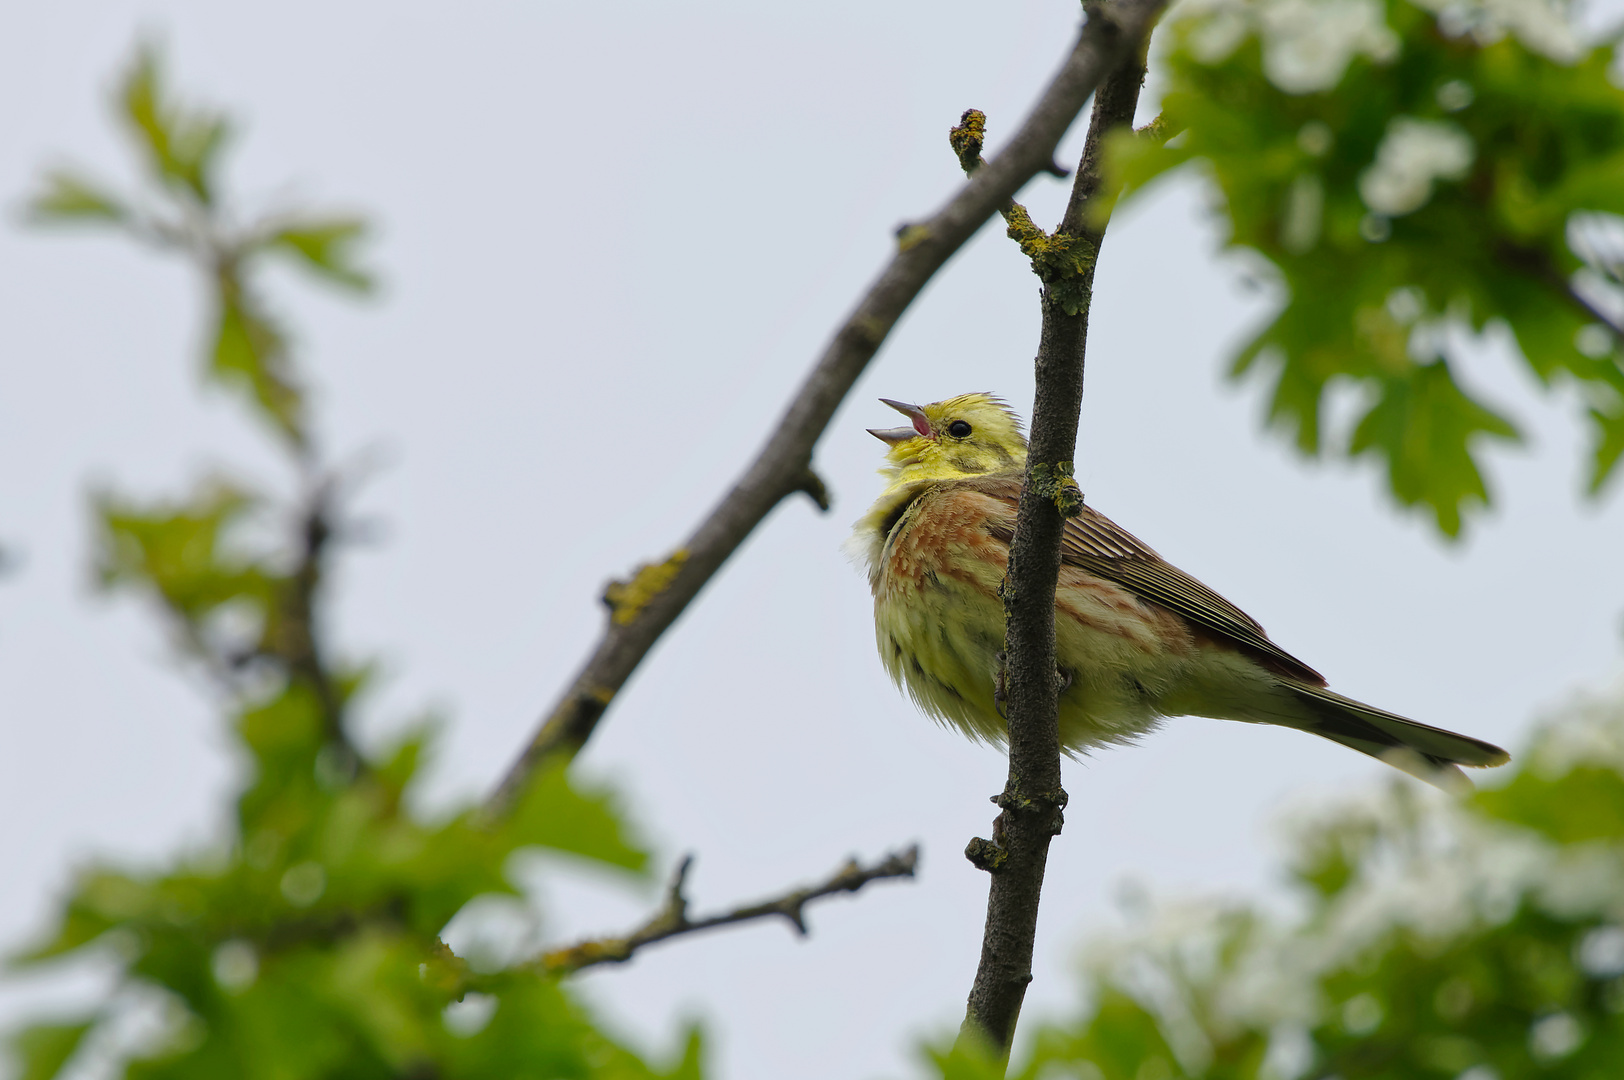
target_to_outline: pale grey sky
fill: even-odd
[[[888,253],[893,226],[936,206],[960,180],[944,134],[966,106],[988,111],[994,151],[1068,47],[1077,11],[1071,0],[982,3],[354,5],[61,0],[0,11],[0,199],[14,212],[43,166],[71,159],[112,178],[130,173],[105,94],[143,31],[165,42],[177,84],[244,120],[229,173],[246,206],[296,199],[366,210],[381,227],[369,257],[386,282],[378,300],[353,306],[278,274],[267,286],[298,332],[325,442],[340,456],[380,446],[392,461],[362,499],[385,539],[344,559],[333,618],[345,649],[386,660],[367,728],[382,733],[430,707],[448,719],[435,798],[478,795],[497,777],[598,629],[602,581],[672,547],[754,452],[828,331]],[[838,546],[878,487],[880,396],[921,400],[988,388],[1029,409],[1037,287],[1015,247],[990,228],[951,264],[893,336],[817,450],[837,505],[825,516],[796,501],[779,509],[644,666],[580,766],[621,786],[665,868],[695,850],[694,899],[702,909],[750,899],[915,840],[925,848],[921,878],[820,905],[805,942],[773,924],[672,944],[581,980],[589,996],[643,1045],[668,1047],[678,1018],[699,1015],[711,1031],[718,1077],[790,1080],[906,1074],[917,1038],[957,1026],[979,947],[986,881],[959,856],[967,838],[986,832],[1006,768],[1000,755],[932,726],[888,683],[873,653],[867,588]],[[1619,670],[1624,498],[1585,504],[1571,396],[1541,395],[1492,347],[1475,357],[1468,379],[1516,411],[1532,445],[1490,455],[1499,509],[1453,548],[1391,508],[1369,470],[1305,465],[1258,434],[1259,396],[1222,383],[1224,355],[1271,302],[1223,259],[1195,184],[1181,180],[1143,200],[1114,224],[1101,263],[1078,466],[1088,500],[1254,615],[1342,692],[1516,748],[1537,711]],[[172,664],[148,610],[89,593],[86,496],[96,485],[166,494],[216,465],[283,481],[266,445],[222,396],[197,388],[198,288],[180,267],[110,238],[22,231],[11,212],[0,243],[0,539],[24,560],[0,585],[0,866],[0,942],[38,930],[73,865],[95,855],[149,862],[210,835],[235,767],[205,700]],[[1383,777],[1382,766],[1326,742],[1282,731],[1183,719],[1143,743],[1067,767],[1071,807],[1051,860],[1029,1017],[1068,1005],[1075,943],[1113,925],[1113,893],[1130,878],[1166,895],[1269,887],[1271,814],[1292,800]],[[548,940],[629,926],[654,897],[575,879],[547,891]],[[0,984],[0,1023],[78,993],[94,976]],[[1023,196],[1041,222],[1057,219],[1065,185],[1041,178]]]

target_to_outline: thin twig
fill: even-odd
[[[979,109],[967,109],[961,114],[960,123],[949,131],[949,140],[966,176],[971,176],[986,163],[981,155],[985,139],[986,115]],[[999,213],[1004,219],[1012,237],[1019,239],[1019,233],[1035,228],[1028,212],[1024,205],[1011,199],[999,207]],[[1067,171],[1052,163],[1045,172],[1064,178],[1069,175]]]
[[[1107,196],[1102,159],[1106,135],[1131,123],[1145,72],[1143,31],[1131,35],[1133,50],[1098,90],[1084,150],[1063,222],[1053,235],[1042,238],[1050,260],[1033,264],[1044,277],[1041,342],[1036,361],[1036,391],[1028,466],[1004,585],[1010,767],[1005,791],[993,800],[1001,808],[991,841],[975,839],[965,853],[991,877],[982,953],[960,1038],[987,1043],[1007,1055],[1031,973],[1039,902],[1050,840],[1060,832],[1066,796],[1061,786],[1054,610],[1060,544],[1066,513],[1075,513],[1081,498],[1070,478],[1082,397],[1087,322],[1096,258],[1106,225],[1095,218],[1096,201]],[[1090,8],[1091,22],[1120,17],[1122,6]]]
[[[1624,340],[1624,327],[1617,319],[1597,306],[1574,287],[1572,279],[1560,269],[1548,252],[1543,249],[1501,241],[1495,248],[1496,257],[1513,270],[1527,275],[1551,289],[1558,297],[1578,311],[1601,324],[1619,340]]]
[[[856,893],[871,881],[914,876],[918,860],[918,847],[890,855],[876,865],[864,869],[853,858],[830,877],[817,885],[796,889],[774,899],[739,907],[726,913],[691,920],[687,914],[688,902],[683,890],[694,856],[685,856],[678,865],[669,884],[664,904],[647,922],[625,936],[594,939],[544,953],[528,965],[532,970],[551,975],[567,974],[597,964],[627,962],[641,947],[677,936],[776,916],[787,920],[800,936],[808,933],[803,911],[808,902],[840,892]]]
[[[666,559],[650,568],[656,573],[648,588],[631,590],[631,603],[616,607],[596,647],[486,803],[490,813],[505,812],[539,764],[554,754],[572,755],[585,743],[616,694],[655,643],[738,546],[783,498],[809,487],[812,450],[834,412],[905,310],[939,268],[1024,184],[1051,165],[1055,147],[1102,78],[1130,52],[1166,0],[1123,0],[1108,19],[1089,18],[1065,63],[1003,152],[976,172],[955,197],[931,218],[900,230],[897,252],[830,340],[757,457],[694,533]]]
[[[1570,283],[1565,290],[1567,300],[1588,316],[1606,328],[1618,340],[1624,340],[1624,326],[1614,317],[1599,307]]]
[[[337,529],[334,519],[336,476],[312,473],[298,523],[298,560],[275,601],[279,609],[272,618],[279,639],[267,642],[268,651],[286,665],[290,676],[306,684],[316,699],[329,748],[340,756],[332,763],[348,778],[362,768],[363,759],[351,741],[347,724],[346,696],[337,683],[331,661],[324,646],[319,611],[326,569]]]

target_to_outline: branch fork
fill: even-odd
[[[1021,187],[1041,172],[1053,172],[1055,148],[1089,98],[1147,32],[1166,0],[1118,0],[1110,5],[1093,7],[1067,59],[1010,141],[992,161],[982,162],[977,147],[973,175],[958,193],[931,217],[908,227],[893,256],[834,334],[751,464],[680,548],[689,554],[667,584],[623,622],[612,620],[570,686],[566,687],[487,802],[489,813],[504,813],[543,762],[557,755],[573,756],[590,737],[607,707],[599,701],[614,695],[706,583],[776,505],[790,495],[803,491],[821,506],[828,498],[822,484],[807,480],[813,449],[841,402],[909,305],[946,261],[971,238],[991,214],[1010,204]]]
[[[1103,162],[1106,135],[1131,126],[1145,72],[1145,44],[1162,4],[1120,1],[1088,5],[1089,23],[1117,45],[1117,62],[1096,93],[1088,135],[1064,217],[1053,233],[1046,233],[1013,201],[1003,209],[1010,236],[1018,241],[1043,283],[1041,340],[1035,362],[1036,387],[1027,470],[1006,575],[1000,589],[1006,616],[1004,682],[1008,724],[1009,771],[991,841],[975,838],[966,849],[966,858],[989,873],[989,900],[981,955],[959,1043],[1007,1056],[1031,974],[1040,899],[1050,841],[1061,831],[1066,796],[1061,786],[1058,699],[1064,677],[1056,665],[1055,600],[1065,519],[1080,510],[1082,495],[1071,475],[1082,397],[1087,324],[1094,274],[1110,203]],[[952,139],[964,167],[971,149],[984,135],[984,118],[974,126],[968,113]]]

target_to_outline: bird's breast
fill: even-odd
[[[1016,509],[1007,501],[973,490],[951,488],[924,493],[907,506],[880,544],[873,575],[877,642],[885,667],[925,711],[983,740],[1002,742],[1005,728],[993,698],[999,653],[1003,650],[1004,614],[999,588],[1008,566],[1008,547],[994,532],[994,524],[1007,523]],[[1157,722],[1155,702],[1177,679],[1192,646],[1187,631],[1172,613],[1146,602],[1122,586],[1069,565],[1062,568],[1056,599],[1057,662],[1072,681],[1060,700],[1062,740],[1069,749],[1130,740]]]
[[[1007,507],[987,497],[971,493],[948,495],[932,492],[914,501],[892,528],[883,547],[880,586],[901,590],[920,589],[951,582],[980,591],[997,600],[997,587],[1007,568],[1008,548],[992,536],[987,527],[992,513]]]

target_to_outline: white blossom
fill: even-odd
[[[1453,123],[1400,116],[1392,119],[1378,148],[1375,163],[1360,176],[1359,189],[1364,201],[1375,213],[1389,217],[1406,214],[1423,207],[1431,197],[1434,184],[1439,179],[1458,180],[1465,176],[1475,156],[1475,148],[1469,135]]]
[[[1330,89],[1340,81],[1349,63],[1360,54],[1385,64],[1399,53],[1399,38],[1385,23],[1383,6],[1379,0],[1186,0],[1176,11],[1194,18],[1186,43],[1199,61],[1210,64],[1222,61],[1252,33],[1262,39],[1264,68],[1269,79],[1288,93],[1309,93]]]
[[[1355,876],[1308,919],[1283,920],[1237,903],[1209,900],[1153,904],[1131,930],[1085,949],[1085,966],[1152,1009],[1188,1071],[1200,1072],[1211,1053],[1210,1037],[1246,1027],[1291,1036],[1339,1014],[1350,1028],[1381,1022],[1370,1001],[1324,1001],[1320,991],[1325,974],[1350,968],[1386,945],[1395,932],[1406,932],[1420,942],[1445,942],[1504,923],[1528,905],[1568,922],[1598,921],[1600,926],[1584,938],[1577,959],[1594,977],[1624,971],[1624,845],[1613,839],[1562,845],[1536,832],[1494,819],[1449,796],[1396,781],[1327,803],[1316,801],[1290,808],[1285,820],[1298,850],[1324,843],[1350,843]],[[1538,732],[1523,767],[1553,782],[1578,765],[1624,770],[1624,689],[1617,692],[1570,705]],[[1548,1061],[1572,1052],[1586,1034],[1558,1013],[1535,1024],[1533,1048]]]
[[[1458,36],[1468,34],[1481,44],[1489,44],[1510,33],[1526,47],[1559,63],[1574,63],[1584,52],[1567,0],[1412,0],[1419,6],[1434,13],[1444,31]]]

